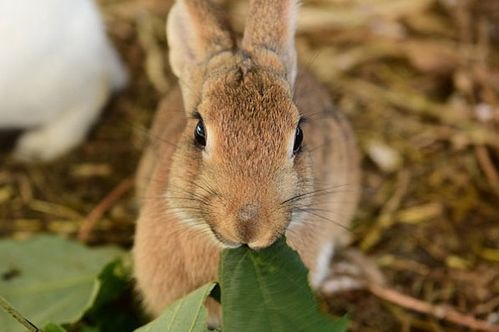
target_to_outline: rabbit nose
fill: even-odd
[[[242,222],[246,222],[254,220],[258,215],[259,211],[259,209],[258,205],[251,203],[245,205],[240,209],[239,214],[239,220]]]

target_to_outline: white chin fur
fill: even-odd
[[[230,244],[226,244],[219,241],[220,245],[221,243],[222,248],[227,249],[233,249],[241,247],[241,244],[236,244],[234,245]]]
[[[334,243],[335,242],[331,241],[324,244],[320,251],[316,261],[316,267],[315,272],[310,278],[310,284],[313,289],[317,289],[324,281],[327,277],[330,269],[330,263],[332,258],[334,254]]]

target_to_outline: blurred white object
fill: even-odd
[[[371,159],[380,169],[386,173],[391,173],[400,169],[402,165],[402,158],[399,152],[395,149],[384,143],[380,141],[374,140],[368,140],[366,147],[366,153]]]
[[[106,35],[104,25],[97,7],[93,0],[0,0],[0,41],[2,45],[0,49],[0,129],[14,128],[27,129],[18,142],[15,152],[16,157],[25,160],[38,160],[47,161],[57,157],[81,143],[107,101],[111,93],[124,87],[128,81],[127,73]]]

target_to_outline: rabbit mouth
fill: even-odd
[[[271,246],[280,236],[276,237],[274,237],[268,240],[260,241],[254,241],[250,243],[247,244],[249,248],[255,251],[258,251],[266,248]]]
[[[275,236],[269,239],[261,240],[257,240],[246,243],[233,241],[227,239],[216,231],[212,230],[212,232],[217,241],[221,244],[223,248],[232,249],[238,248],[242,246],[247,246],[251,249],[257,251],[263,249],[272,245],[280,236]]]
[[[236,228],[227,228],[223,225],[212,224],[208,222],[207,223],[212,235],[212,239],[216,241],[221,247],[231,249],[243,246],[247,246],[251,249],[257,251],[269,247],[279,238],[285,234],[288,224],[281,227],[263,227],[266,225],[257,225],[246,229],[242,227]]]
[[[233,249],[237,248],[243,245],[242,243],[237,242],[229,240],[228,240],[222,236],[217,232],[212,229],[212,233],[213,233],[216,239],[224,248]]]

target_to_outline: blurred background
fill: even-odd
[[[363,196],[352,229],[354,245],[373,258],[385,274],[390,287],[425,304],[443,305],[491,323],[499,324],[499,0],[304,0],[298,22],[297,45],[300,63],[314,72],[328,88],[335,102],[352,122],[362,154],[363,172]],[[74,237],[92,244],[115,243],[128,248],[132,245],[136,208],[133,192],[133,177],[141,152],[149,142],[147,131],[158,102],[176,83],[168,64],[165,19],[172,0],[99,0],[98,4],[103,14],[108,34],[125,62],[130,74],[130,83],[127,89],[111,100],[85,142],[70,153],[50,163],[25,164],[14,161],[9,154],[18,132],[2,132],[0,138],[0,237],[24,238],[33,233],[52,232]],[[440,313],[426,312],[405,298],[401,303],[364,291],[352,291],[321,300],[324,309],[338,315],[349,314],[353,322],[352,331],[470,331],[461,316],[453,323],[438,319]],[[234,27],[241,32],[244,24],[246,1],[222,1],[230,12]]]

